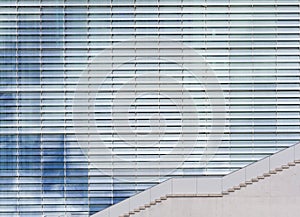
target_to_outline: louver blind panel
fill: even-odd
[[[0,155],[0,216],[88,216],[170,177],[207,175],[221,176],[298,142],[300,137],[300,34],[300,12],[299,0],[93,0],[2,0],[0,4]]]

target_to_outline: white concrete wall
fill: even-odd
[[[218,198],[170,198],[163,202],[134,215],[134,217],[206,217],[295,217],[300,216],[300,166],[298,163],[297,165],[272,176],[248,186],[226,196]]]

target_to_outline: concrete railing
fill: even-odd
[[[212,196],[217,194],[221,194],[222,190],[222,178],[206,177],[200,178],[173,178],[166,181],[144,191],[127,199],[116,204],[92,216],[94,217],[118,217],[123,214],[128,213],[146,205],[149,204],[149,205],[156,200],[166,196],[187,195],[203,195]]]
[[[136,210],[145,208],[145,206],[149,206],[164,197],[173,196],[215,196],[221,196],[228,193],[231,189],[238,188],[255,178],[273,173],[285,166],[289,166],[289,163],[293,163],[300,160],[300,144],[295,145],[276,153],[257,162],[251,164],[239,170],[233,172],[223,177],[218,178],[205,176],[194,178],[173,178],[146,190],[123,201],[93,215],[92,217],[117,217],[134,212]]]

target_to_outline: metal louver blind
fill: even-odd
[[[154,0],[121,0],[117,1],[97,0],[2,0],[0,10],[1,77],[0,132],[1,157],[0,162],[0,216],[54,216],[64,215],[87,216],[171,176],[223,175],[299,141],[300,82],[299,78],[300,60],[300,0]]]

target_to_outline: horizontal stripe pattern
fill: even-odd
[[[300,137],[300,80],[299,76],[300,66],[300,0],[270,0],[266,1],[222,0],[185,1],[181,0],[108,0],[64,0],[12,1],[4,0],[0,4],[0,97],[0,169],[0,216],[88,216],[170,177],[207,175],[221,176],[298,142]],[[204,65],[209,74],[200,74],[201,81],[197,80],[191,71],[200,69]]]

